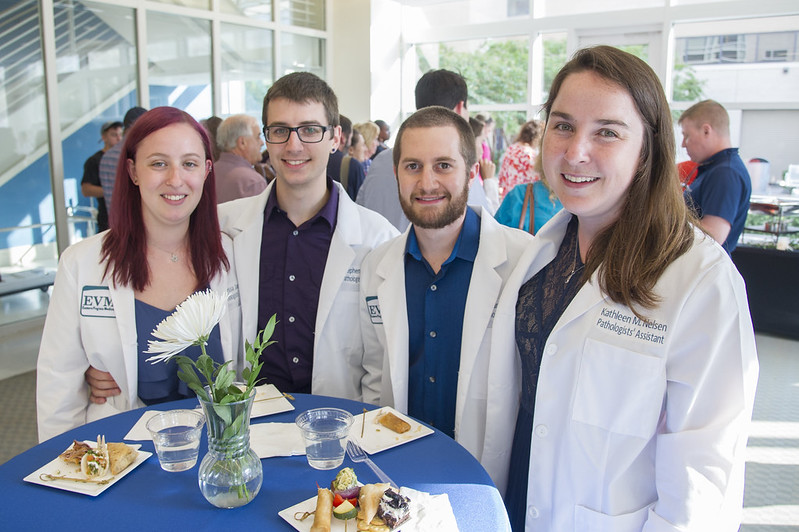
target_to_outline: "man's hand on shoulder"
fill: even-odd
[[[90,389],[90,402],[97,404],[104,404],[108,397],[120,395],[121,391],[116,382],[109,372],[101,371],[91,366],[85,371],[85,380]]]

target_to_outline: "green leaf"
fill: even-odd
[[[243,411],[235,420],[235,421],[226,428],[223,434],[223,438],[229,438],[238,434],[241,429],[246,412],[247,411]]]
[[[213,403],[214,410],[217,414],[222,420],[226,426],[230,426],[232,419],[232,413],[230,407],[216,403]]]

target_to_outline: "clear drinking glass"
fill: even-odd
[[[349,412],[334,408],[319,408],[309,410],[301,414],[296,418],[296,422],[302,433],[306,448],[306,455],[309,465],[315,469],[326,470],[333,469],[341,465],[343,461],[350,428],[353,422],[353,416]]]
[[[192,468],[197,462],[201,432],[205,419],[202,413],[194,410],[181,409],[162,412],[154,416],[147,422],[146,426],[152,437],[161,467],[166,471],[175,472],[183,471]]]

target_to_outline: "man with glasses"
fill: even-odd
[[[296,72],[277,80],[265,96],[263,107],[264,134],[270,161],[277,176],[260,195],[219,205],[220,225],[233,239],[235,266],[241,292],[243,335],[249,342],[276,312],[279,322],[272,338],[278,342],[264,351],[264,365],[261,376],[284,392],[312,393],[355,399],[361,399],[362,355],[358,300],[361,260],[371,249],[397,235],[392,225],[380,215],[354,203],[341,186],[327,176],[328,156],[338,148],[341,135],[337,99],[331,88],[317,76],[306,72]]]
[[[262,192],[266,187],[267,183],[263,176],[253,167],[261,161],[261,150],[264,144],[257,119],[245,114],[238,114],[227,117],[220,125],[216,134],[216,141],[221,152],[218,159],[214,164],[217,199],[217,203],[222,203],[236,199],[253,196]]]

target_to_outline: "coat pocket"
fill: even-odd
[[[646,438],[651,437],[658,425],[666,388],[665,363],[663,359],[614,346],[588,338],[580,365],[572,415],[574,421],[600,427],[614,433]]]
[[[582,506],[576,506],[574,516],[575,531],[586,532],[638,532],[642,529],[649,512],[649,505],[633,512],[614,516],[595,511]]]

